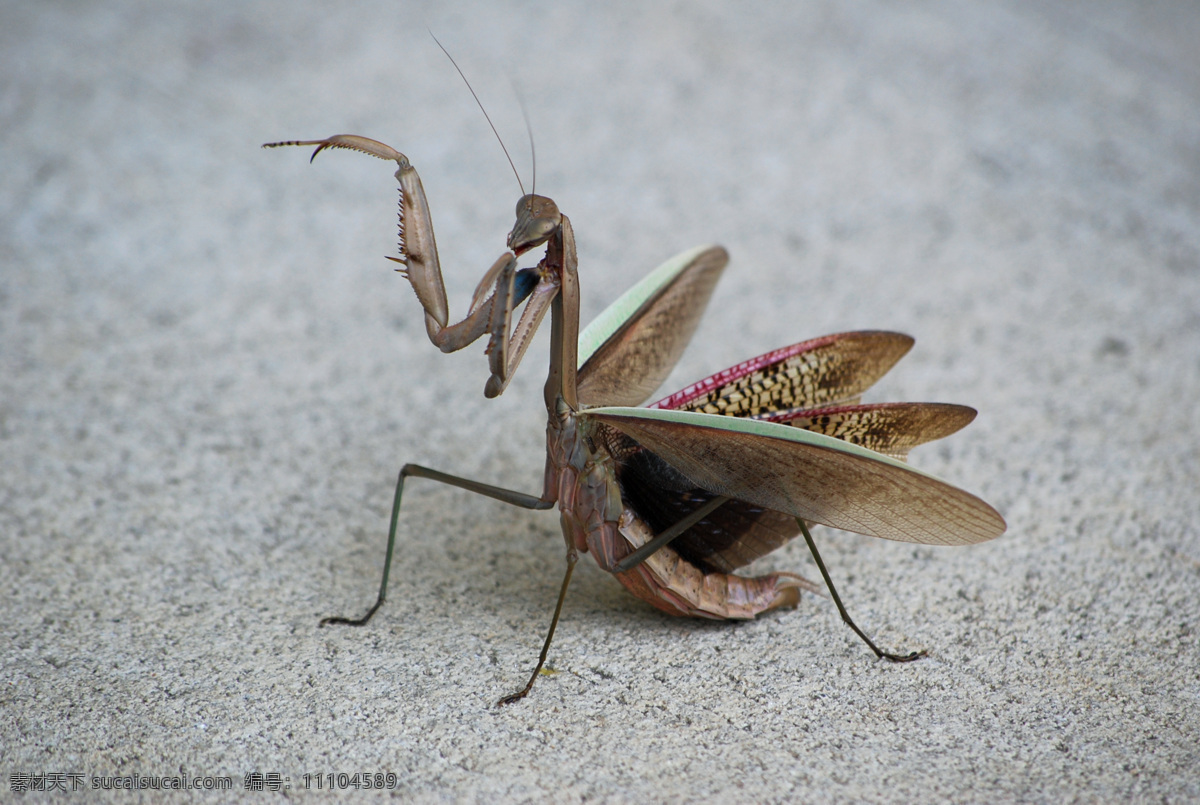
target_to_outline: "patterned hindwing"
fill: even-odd
[[[857,402],[860,395],[892,367],[912,347],[913,339],[903,334],[879,331],[865,331],[831,335],[786,347],[754,358],[711,376],[649,406],[658,409],[671,409],[743,417],[755,417],[791,409],[808,409]]]
[[[773,413],[764,419],[823,434],[905,461],[908,453],[912,447],[945,437],[963,428],[975,418],[976,410],[966,406],[937,403],[884,403],[878,404],[843,406]]]

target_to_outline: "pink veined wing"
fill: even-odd
[[[806,409],[854,402],[910,350],[914,342],[909,335],[885,331],[861,331],[829,335],[784,347],[748,360],[710,376],[648,406],[652,408],[694,411],[715,414],[753,417],[789,409]]]

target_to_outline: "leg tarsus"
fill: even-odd
[[[330,624],[339,625],[345,625],[358,627],[365,626],[373,616],[385,602],[385,598],[380,597],[372,607],[368,610],[366,614],[359,618],[353,619],[340,616],[333,616],[322,618],[318,624],[319,628]]]
[[[853,622],[841,601],[823,561],[820,556],[813,539],[805,523],[801,517],[796,519],[825,582],[844,622],[858,635],[879,658],[899,663],[913,661],[926,656],[927,652],[923,650],[902,655],[883,651]]]
[[[295,140],[267,143],[263,144],[262,148],[273,148],[287,146],[318,146],[310,158],[310,164],[320,152],[326,149],[344,149],[356,151],[390,161],[395,161],[403,167],[409,164],[406,156],[387,145],[375,140],[357,135],[340,134],[320,140]]]
[[[527,684],[522,690],[502,698],[497,703],[497,707],[514,703],[524,698],[529,694],[543,667],[560,617],[565,597],[578,556],[575,549],[571,548],[567,555],[567,568],[561,586],[551,624],[543,645],[538,662]]]

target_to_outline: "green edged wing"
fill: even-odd
[[[728,254],[722,247],[698,247],[672,258],[650,274],[619,298],[588,325],[579,337],[577,391],[580,402],[585,405],[639,405],[649,398],[672,370],[691,338],[711,296],[714,287],[728,261]]]
[[[607,407],[580,412],[579,418],[615,429],[659,457],[695,487],[809,521],[870,536],[917,543],[952,545],[978,543],[999,536],[1007,528],[1002,517],[984,501],[931,475],[870,450],[818,433],[769,422],[684,411]]]
[[[967,406],[933,403],[880,403],[783,412],[770,415],[765,420],[820,433],[905,461],[909,448],[949,435],[970,423],[977,413]],[[731,499],[671,542],[671,547],[682,557],[705,572],[730,573],[781,547],[800,533],[795,517],[741,500]],[[633,439],[607,426],[602,426],[602,437],[611,454],[619,458],[615,469],[624,500],[656,533],[662,532],[711,500],[714,495],[698,487],[654,453],[639,446]]]

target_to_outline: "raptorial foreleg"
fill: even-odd
[[[468,346],[484,334],[490,334],[488,352],[492,373],[485,390],[486,396],[496,397],[507,384],[540,322],[558,291],[558,282],[553,273],[537,269],[517,270],[517,256],[512,250],[502,254],[485,273],[476,289],[470,309],[461,321],[450,325],[447,298],[428,204],[419,175],[404,154],[381,142],[361,136],[342,134],[320,140],[307,140],[267,143],[263,147],[298,146],[316,146],[310,161],[325,149],[344,149],[356,151],[397,163],[396,178],[399,183],[399,257],[388,257],[404,267],[399,271],[411,284],[424,311],[427,334],[432,343],[444,352],[453,352]],[[533,299],[511,335],[508,328],[512,311],[531,295]]]

